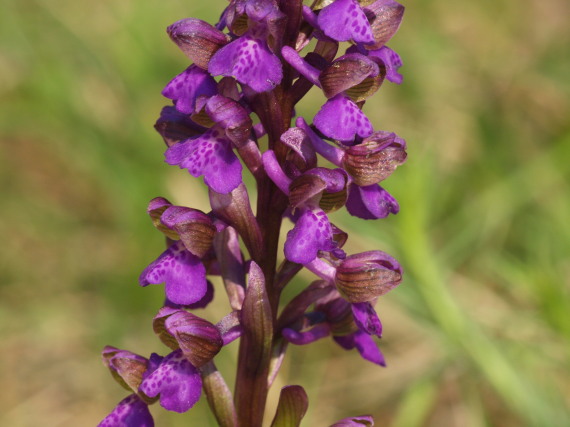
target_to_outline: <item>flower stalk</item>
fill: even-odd
[[[400,210],[397,202],[379,183],[389,177],[406,159],[406,142],[391,131],[375,130],[364,110],[365,102],[387,81],[401,84],[400,57],[386,45],[400,25],[404,7],[392,0],[315,0],[310,7],[299,0],[231,0],[215,26],[195,18],[182,19],[167,28],[169,37],[193,63],[168,83],[162,93],[173,104],[163,108],[155,127],[166,143],[165,162],[203,179],[208,188],[211,212],[175,205],[160,196],[151,201],[147,211],[155,227],[166,236],[167,249],[140,274],[141,286],[165,284],[165,297],[153,322],[154,331],[171,353],[146,357],[107,346],[103,352],[104,362],[116,380],[131,393],[101,422],[100,426],[154,426],[148,407],[156,402],[169,411],[187,412],[204,393],[219,424],[225,427],[257,427],[263,424],[268,391],[277,375],[289,345],[305,345],[328,336],[346,350],[356,349],[364,359],[381,366],[386,364],[377,342],[383,328],[374,307],[376,300],[402,283],[402,269],[394,258],[379,250],[347,255],[342,248],[349,235],[330,222],[334,212],[345,207],[351,215],[367,220],[383,218]],[[309,406],[309,398],[300,384],[283,387],[272,427],[298,427]],[[234,393],[213,362],[227,344],[240,339]],[[211,303],[215,292],[226,293],[231,310],[223,319],[206,319],[193,312]],[[313,273],[316,279],[284,306],[281,301],[282,290],[303,268]],[[296,115],[296,106],[313,86],[322,90],[323,104],[312,119]],[[374,425],[371,415],[344,418],[333,425]],[[251,189],[243,183],[244,172],[253,175],[258,195],[253,209]],[[283,227],[288,231],[284,242],[279,242]],[[218,275],[220,287],[209,280]]]

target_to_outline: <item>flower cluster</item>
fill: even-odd
[[[165,161],[203,179],[208,188],[211,212],[175,205],[161,197],[151,200],[147,211],[155,227],[166,236],[167,249],[141,273],[140,286],[165,284],[165,300],[153,322],[154,331],[171,352],[163,357],[153,353],[149,358],[108,346],[103,351],[103,360],[117,381],[131,393],[101,422],[101,426],[153,426],[153,421],[147,406],[156,402],[169,411],[186,412],[199,400],[202,388],[219,423],[225,426],[259,426],[262,422],[267,392],[281,365],[288,344],[303,345],[328,336],[345,349],[356,349],[363,358],[381,366],[386,363],[375,338],[382,335],[382,326],[374,307],[377,299],[401,283],[403,270],[395,259],[380,250],[347,255],[343,247],[349,235],[331,222],[330,213],[345,207],[351,215],[367,220],[383,218],[400,210],[397,201],[379,184],[406,160],[406,142],[391,131],[375,130],[362,108],[386,80],[401,84],[400,57],[386,45],[401,24],[404,7],[395,1],[315,0],[310,8],[298,0],[232,0],[215,26],[194,18],[183,19],[167,28],[168,35],[193,63],[166,85],[162,94],[173,102],[162,110],[155,127],[166,143]],[[309,402],[302,386],[283,387],[274,425],[299,425]],[[225,345],[239,338],[240,346],[234,397],[212,360]],[[212,301],[215,289],[208,277],[220,276],[232,311],[215,324],[192,313]],[[311,271],[317,278],[284,307],[279,307],[281,291],[303,267]],[[325,100],[312,120],[295,115],[295,106],[314,85],[321,89]],[[250,204],[250,191],[243,182],[244,167],[254,177],[257,187],[256,210]],[[370,415],[339,420],[334,426],[374,425]],[[281,250],[278,242],[283,220],[291,223]]]

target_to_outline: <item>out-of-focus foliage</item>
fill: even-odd
[[[331,219],[350,232],[349,250],[384,249],[396,256],[405,268],[405,283],[377,303],[386,333],[381,343],[388,359],[388,369],[375,367],[325,341],[307,348],[294,347],[273,392],[274,399],[284,384],[305,384],[310,400],[306,426],[326,425],[348,415],[372,412],[380,425],[398,427],[429,426],[570,426],[570,288],[570,112],[569,3],[563,0],[434,1],[408,3],[404,23],[390,46],[403,56],[405,81],[400,87],[387,83],[364,108],[377,128],[396,132],[409,142],[409,160],[385,184],[401,203],[400,215],[376,222],[359,221],[336,213]],[[99,350],[107,343],[146,355],[153,351],[165,352],[151,331],[151,319],[161,305],[162,287],[138,288],[137,275],[161,251],[163,242],[145,214],[147,200],[159,195],[206,210],[208,201],[194,178],[162,163],[163,144],[151,127],[164,101],[159,90],[188,63],[163,31],[170,23],[190,15],[214,22],[226,2],[166,0],[161,2],[40,0],[2,1],[0,17],[0,156],[1,201],[0,370],[0,425],[43,426],[94,425],[125,395],[100,362]],[[155,410],[157,425],[215,425],[203,401],[187,415],[174,415]],[[236,345],[226,348],[218,364],[231,382]],[[205,316],[215,321],[229,309],[219,288],[218,303],[207,309]],[[316,93],[298,109],[300,114],[313,114],[323,100]],[[294,284],[289,294],[312,279],[308,274]]]

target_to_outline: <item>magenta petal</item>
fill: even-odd
[[[368,301],[363,303],[359,303],[351,304],[352,311],[355,322],[360,330],[370,335],[375,335],[380,337],[382,333],[382,325],[374,308]]]
[[[202,381],[198,370],[189,362],[185,358],[181,350],[176,350],[165,357],[158,368],[144,380],[140,387],[140,391],[151,397],[155,397],[160,394],[160,404],[163,408],[180,413],[186,412],[199,400],[201,393]]]
[[[396,215],[399,211],[399,206],[395,198],[388,193],[384,188],[376,184],[362,187],[352,183],[349,187],[349,194],[346,205],[347,210],[352,215],[364,219],[377,219],[386,217],[391,213]]]
[[[288,260],[301,264],[307,264],[316,258],[319,250],[328,251],[333,250],[336,246],[332,238],[332,228],[325,213],[320,209],[316,208],[313,210],[305,210],[298,219],[293,229],[288,232],[284,248],[285,255]]]
[[[181,112],[186,114],[190,114],[194,112],[196,98],[200,96],[214,96],[217,92],[217,86],[215,80],[205,71],[195,65],[190,65],[185,71],[178,75],[171,81],[167,85],[162,92],[163,96],[175,101],[176,109]]]
[[[132,394],[123,400],[114,408],[112,412],[99,423],[98,427],[154,427],[154,422],[147,405],[136,395]]]
[[[372,416],[366,415],[361,416],[351,417],[344,418],[338,421],[329,427],[374,427],[374,421]]]
[[[200,259],[186,250],[181,242],[177,242],[172,245],[144,270],[139,279],[140,286],[146,286],[150,284],[156,284],[165,283],[165,289],[166,297],[175,304],[186,305],[195,303],[203,298],[207,292],[206,273],[205,268]]]
[[[356,0],[337,0],[320,11],[318,18],[318,24],[326,35],[338,41],[345,41],[352,40],[363,43],[374,43],[374,38],[370,24],[364,12]]]
[[[242,181],[242,166],[232,149],[231,143],[226,137],[221,127],[214,127],[196,139],[190,139],[172,146],[165,153],[165,159],[168,164],[175,165],[188,170],[193,177],[204,175],[204,182],[217,193],[227,194],[237,187]]]
[[[387,70],[386,78],[390,81],[397,84],[401,84],[403,80],[403,76],[399,73],[398,74],[398,69],[403,65],[400,56],[394,51],[386,46],[381,47],[383,48],[369,52],[369,55],[379,58],[383,61],[386,66],[386,72]]]
[[[372,337],[364,332],[358,331],[352,334],[344,336],[335,336],[334,340],[342,347],[348,350],[352,349],[356,347],[361,356],[365,359],[373,363],[383,366],[385,366],[385,360],[376,343]]]
[[[282,333],[283,337],[288,341],[296,345],[305,345],[327,336],[330,334],[330,328],[328,324],[320,324],[307,331],[303,332],[298,332],[293,329],[289,328],[283,328]]]
[[[282,66],[280,61],[269,49],[266,42],[262,39],[254,37],[250,35],[244,35],[217,51],[210,61],[208,67],[208,71],[214,76],[222,75],[235,77],[239,82],[247,85],[256,92],[263,92],[271,90],[280,83],[282,76]]]
[[[328,100],[321,108],[314,118],[314,124],[324,135],[330,138],[346,142],[354,140],[355,136],[357,135],[363,138],[370,136],[373,132],[373,128],[369,120],[365,115],[351,99],[342,94],[339,94]]]

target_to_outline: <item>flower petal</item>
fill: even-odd
[[[352,40],[356,42],[367,43],[374,43],[374,38],[370,24],[364,12],[355,0],[337,0],[323,9],[322,9],[318,16],[318,24],[326,35],[338,41],[345,41]]]
[[[342,336],[336,336],[332,338],[342,347],[348,350],[356,348],[362,357],[367,360],[378,365],[385,366],[385,359],[374,340],[371,336],[361,331],[358,331],[353,334]]]
[[[219,50],[212,58],[208,66],[209,72],[214,76],[222,75],[235,77],[239,82],[247,85],[256,92],[263,92],[271,90],[280,83],[282,76],[282,65],[278,58],[269,49],[266,42],[262,39],[254,37],[250,35],[244,35]]]
[[[214,96],[217,92],[217,86],[215,80],[204,70],[194,65],[192,65],[169,82],[162,92],[163,96],[174,101],[177,110],[186,114],[190,114],[194,112],[196,99],[200,96]]]
[[[154,422],[147,405],[139,398],[134,393],[123,400],[114,408],[112,412],[99,423],[97,427],[154,427]]]
[[[397,84],[401,84],[403,80],[403,76],[399,73],[398,74],[398,69],[403,65],[402,61],[400,57],[395,51],[391,49],[386,46],[384,46],[378,50],[370,51],[369,54],[370,56],[374,56],[381,59],[386,66],[386,78],[390,81]]]
[[[330,138],[346,142],[354,140],[356,135],[364,138],[370,136],[373,132],[373,128],[369,120],[365,115],[351,99],[342,94],[339,94],[328,100],[321,108],[314,118],[314,124],[324,135]]]
[[[165,357],[158,368],[150,375],[145,379],[141,385],[140,390],[150,397],[155,397],[160,394],[160,404],[163,408],[180,413],[186,412],[200,399],[202,383],[198,370],[189,362],[185,358],[181,350],[176,350]]]
[[[194,303],[202,299],[205,295],[207,290],[206,277],[206,270],[200,259],[192,254],[184,248],[182,242],[177,242],[172,245],[144,270],[139,279],[140,286],[146,286],[150,284],[156,284],[165,283],[165,288],[166,298],[176,304],[186,305]]]
[[[368,301],[363,303],[359,303],[351,304],[353,316],[356,324],[361,331],[365,332],[370,335],[375,335],[380,337],[382,333],[382,325],[374,308]]]
[[[384,188],[376,184],[362,187],[352,183],[349,187],[349,194],[346,206],[349,213],[354,216],[364,219],[377,219],[386,217],[391,213],[396,215],[399,211],[399,205],[395,198],[388,193]]]
[[[313,210],[305,210],[298,219],[293,229],[288,232],[284,248],[285,255],[288,260],[301,264],[307,264],[316,258],[319,250],[328,251],[333,250],[336,246],[332,238],[332,228],[325,213],[320,209],[316,208]]]
[[[242,166],[232,149],[231,143],[226,137],[222,129],[218,127],[214,127],[198,138],[178,143],[169,148],[165,154],[166,162],[171,165],[177,165],[188,170],[193,177],[204,175],[204,182],[217,193],[227,194],[237,187],[242,181]]]

